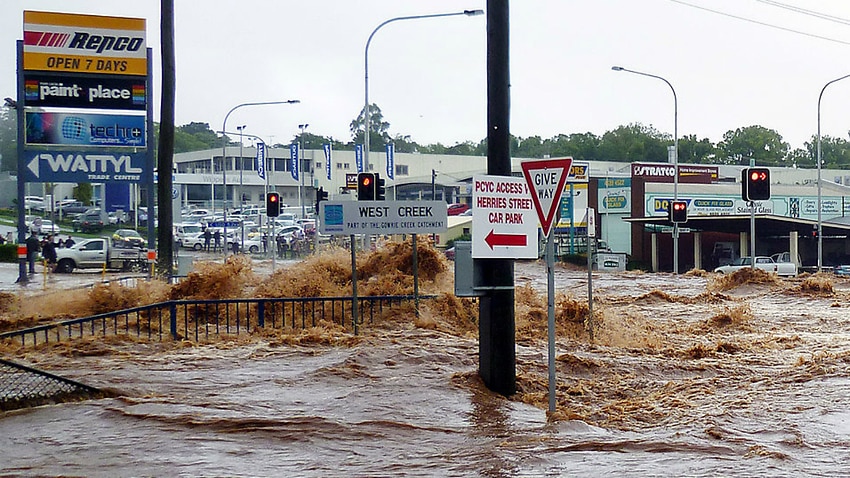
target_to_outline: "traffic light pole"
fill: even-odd
[[[755,225],[755,201],[750,201],[749,204],[751,213],[750,216],[750,245],[751,267],[753,269],[755,269],[755,259],[756,253],[755,249],[756,245],[755,238],[756,234]]]

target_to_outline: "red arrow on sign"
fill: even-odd
[[[486,236],[485,241],[489,246],[491,250],[496,246],[526,246],[527,242],[527,236],[520,234],[498,234],[491,230],[489,234]]]

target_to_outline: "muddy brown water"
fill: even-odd
[[[557,412],[547,418],[545,302],[518,305],[517,375],[519,392],[509,399],[489,392],[477,379],[477,338],[407,321],[368,329],[362,338],[295,342],[271,336],[192,346],[116,343],[69,351],[19,352],[12,358],[121,393],[122,397],[46,406],[0,415],[0,475],[7,476],[487,476],[847,476],[850,459],[850,315],[848,309],[850,282],[833,278],[834,292],[814,293],[801,290],[804,279],[745,284],[726,290],[713,290],[711,276],[625,273],[593,275],[597,329],[593,342],[574,324],[559,322]],[[556,288],[579,302],[586,299],[586,271],[557,268]],[[545,292],[545,267],[539,263],[517,263],[516,284]]]

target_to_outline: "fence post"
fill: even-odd
[[[171,335],[173,340],[178,340],[177,329],[177,306],[175,302],[171,301],[169,306],[170,312],[170,325]]]
[[[258,303],[257,311],[258,315],[258,327],[264,327],[264,321],[265,303],[262,299]]]

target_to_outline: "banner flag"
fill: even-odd
[[[386,146],[386,150],[387,162],[386,160],[387,174],[388,178],[392,180],[394,179],[394,143],[387,143]]]
[[[355,144],[355,155],[357,171],[359,173],[364,172],[363,157],[363,144]]]
[[[260,178],[265,179],[265,144],[262,142],[258,142],[256,145],[256,151],[257,173]]]
[[[326,161],[326,171],[327,179],[331,181],[331,173],[332,167],[331,169],[332,159],[332,144],[323,144],[323,148]]]
[[[297,181],[299,180],[299,172],[298,149],[298,143],[292,143],[290,146],[290,166],[292,178]]]

